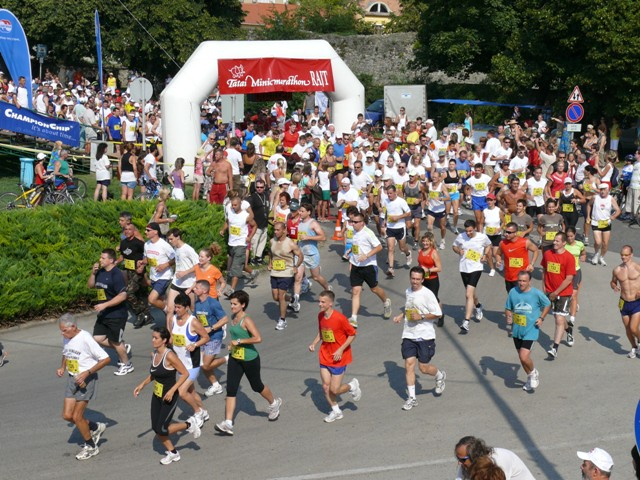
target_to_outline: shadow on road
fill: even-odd
[[[626,354],[629,352],[624,349],[618,340],[622,337],[621,336],[593,330],[585,326],[579,326],[578,331],[584,338],[588,342],[593,340],[602,346],[613,351],[615,354]],[[620,328],[624,328],[622,324]]]

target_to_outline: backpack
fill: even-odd
[[[611,180],[612,189],[618,186],[619,184],[619,172],[618,168],[614,165],[612,166],[613,170],[610,180]]]

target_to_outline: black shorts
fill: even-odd
[[[446,211],[438,212],[433,212],[432,210],[428,209],[427,210],[427,215],[432,217],[437,220],[440,219],[445,218],[446,214]]]
[[[277,277],[271,276],[270,281],[272,290],[276,290],[288,291],[294,285],[294,281],[295,277]]]
[[[612,227],[612,223],[610,221],[607,226],[603,228],[599,228],[596,223],[594,226],[592,222],[592,229],[594,232],[597,231],[606,232],[611,231]]]
[[[460,272],[464,287],[466,288],[468,286],[476,287],[479,281],[483,271],[476,271],[468,273]]]
[[[501,234],[496,234],[498,235],[488,235],[489,240],[490,240],[493,247],[499,247],[500,243],[501,242],[503,238]]]
[[[122,341],[127,320],[127,317],[121,318],[101,318],[99,317],[94,325],[93,336],[106,336],[107,339],[115,343],[120,343]]]
[[[582,270],[580,269],[581,270],[577,270],[576,273],[573,278],[573,286],[574,290],[578,288],[580,286],[582,279]]]
[[[179,396],[176,392],[173,396],[172,401],[167,403],[164,399],[159,397],[154,394],[151,401],[151,424],[154,432],[159,435],[168,436],[168,429],[171,422],[178,403]]]
[[[108,187],[109,186],[110,186],[111,181],[110,179],[108,180],[101,180],[97,181],[97,184]]]
[[[350,273],[350,283],[351,287],[361,287],[365,283],[371,288],[375,288],[378,284],[377,276],[378,272],[377,266],[372,265],[360,267],[358,266],[352,265]]]
[[[186,293],[188,289],[189,288],[185,288],[179,287],[177,286],[172,283],[170,287],[171,290],[176,291],[180,293]]]
[[[403,338],[401,348],[402,357],[405,359],[416,357],[419,363],[428,364],[435,354],[435,339],[425,340],[416,340]]]
[[[508,294],[513,288],[514,288],[518,285],[517,281],[511,281],[505,280],[505,287]]]
[[[438,295],[440,286],[439,277],[436,276],[436,278],[430,279],[424,279],[422,284],[433,293],[437,300],[439,301],[439,299]]]
[[[552,314],[556,315],[569,316],[569,307],[571,300],[571,296],[560,296],[556,298],[556,300],[551,302],[551,308]]]
[[[532,349],[534,342],[533,340],[525,340],[517,338],[514,337],[513,339],[515,347],[518,350],[523,349],[532,350]]]
[[[399,241],[404,239],[405,237],[405,230],[407,230],[403,227],[404,228],[387,228],[386,232],[388,238],[394,238]]]

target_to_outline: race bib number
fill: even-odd
[[[405,309],[405,317],[407,321],[417,321],[413,319],[414,313],[419,314],[419,312],[417,309],[413,309],[407,308],[409,309]]]
[[[524,180],[526,177],[524,172],[521,172],[517,174],[518,178],[522,180]]]
[[[489,235],[496,235],[497,233],[498,228],[496,227],[486,227],[486,234]]]
[[[334,343],[336,342],[335,337],[333,330],[329,329],[322,329],[321,331],[322,341],[328,343]]]
[[[475,250],[471,249],[470,249],[466,251],[465,256],[468,259],[472,261],[479,262],[481,258],[481,253]]]
[[[584,185],[583,183],[583,188],[584,192],[590,192],[592,189],[590,184],[586,183]]]
[[[107,299],[106,294],[104,289],[97,289],[96,297],[98,301],[106,301]]]
[[[179,347],[186,347],[186,336],[181,334],[174,334],[173,337],[173,345]]]
[[[510,214],[505,214],[504,219],[505,224],[510,223],[512,220],[512,215]]]
[[[463,178],[465,178],[467,175],[467,171],[465,170],[458,170],[458,175]]]
[[[609,221],[607,220],[599,220],[597,223],[597,228],[600,229],[604,229],[608,227],[609,225]]]
[[[244,360],[245,358],[245,348],[241,346],[234,346],[231,355],[234,359],[240,360]]]
[[[566,204],[566,203],[562,205],[562,211],[565,212],[574,212],[575,209],[573,204]]]
[[[477,183],[474,188],[476,192],[482,191],[486,189],[486,183]]]
[[[134,270],[136,269],[136,265],[135,260],[129,260],[125,259],[124,262],[124,266],[126,270]]]
[[[383,219],[387,217],[387,208],[385,207],[383,207],[381,216]]]
[[[348,239],[352,239],[354,235],[354,231],[350,229],[347,229],[346,236]]]
[[[361,198],[363,193],[361,189],[358,189],[357,191],[359,198],[360,196]]]
[[[302,231],[298,231],[297,234],[297,240],[302,240],[302,242],[307,235],[307,232]]]
[[[238,236],[242,235],[241,234],[241,227],[237,226],[231,226],[229,230],[231,235]]]
[[[448,188],[449,192],[452,193],[452,194],[457,192],[458,190],[457,185],[453,184],[451,185],[449,185]]]
[[[342,163],[337,163],[335,167],[335,169],[336,171],[340,171],[344,168]]]
[[[624,306],[625,302],[621,297],[619,300],[618,307],[621,312]]]
[[[372,189],[372,193],[374,196],[379,194],[379,189],[376,187],[375,187]]]
[[[418,199],[413,197],[407,197],[407,199],[406,200],[408,205],[414,205],[418,203]]]
[[[197,317],[200,322],[204,327],[208,327],[209,325],[208,319],[206,314],[197,314]]]
[[[526,315],[522,314],[513,314],[513,322],[517,325],[524,327],[525,327],[527,322],[526,319]]]
[[[543,188],[534,188],[533,191],[533,196],[542,196],[543,194]]]
[[[524,259],[522,258],[510,258],[509,261],[509,267],[512,268],[522,268],[524,264]]]
[[[403,185],[401,184],[396,184],[396,189],[399,194],[400,192],[401,194],[402,190]]]
[[[553,231],[549,231],[545,233],[545,239],[549,241],[553,241],[554,240],[556,235],[557,235],[557,232]]]
[[[357,245],[352,245],[352,246],[351,250],[354,255],[359,255],[359,246]]]
[[[156,258],[148,258],[148,262],[149,266],[153,267],[157,267],[158,266],[158,262]]]
[[[280,271],[282,271],[286,269],[286,264],[285,260],[279,259],[277,260],[273,260],[272,264],[273,270]]]
[[[439,199],[440,195],[440,192],[432,191],[430,192],[429,193],[429,198],[432,199],[436,200]]]
[[[68,359],[66,361],[66,366],[69,373],[73,375],[76,375],[80,373],[78,360]]]
[[[560,274],[561,270],[561,266],[559,263],[553,262],[549,262],[547,265],[547,271],[551,273],[558,274]]]
[[[556,191],[558,192],[555,192],[555,198],[558,199],[560,198],[560,191]]]
[[[158,381],[154,380],[153,391],[154,395],[159,398],[163,398],[163,393],[164,385]]]

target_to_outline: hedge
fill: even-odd
[[[49,206],[32,210],[0,211],[0,324],[9,324],[44,315],[56,315],[68,309],[86,306],[95,298],[95,294],[85,286],[92,266],[99,258],[101,250],[105,248],[115,248],[119,243],[120,228],[118,223],[119,213],[124,210],[132,212],[134,224],[143,232],[157,202],[129,202],[121,201],[99,202],[87,201],[80,204]],[[223,208],[202,202],[186,202],[168,201],[169,212],[180,216],[173,225],[184,231],[183,239],[197,251],[215,241],[225,245],[218,233],[224,221]],[[220,267],[226,266],[226,250],[213,261]]]

